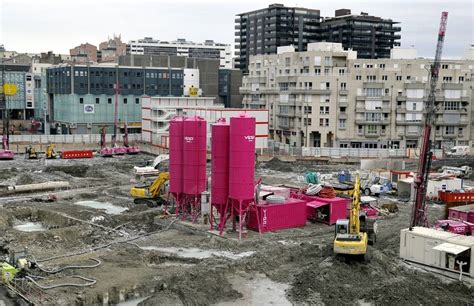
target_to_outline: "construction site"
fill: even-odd
[[[435,95],[448,12],[442,12],[436,55],[430,70],[429,95],[422,124],[422,138],[414,156],[393,156],[386,158],[299,156],[283,156],[256,148],[259,136],[256,117],[244,112],[211,122],[199,116],[176,115],[169,120],[167,144],[157,156],[138,143],[129,143],[127,126],[121,142],[117,141],[117,110],[112,144],[107,147],[105,126],[101,132],[100,149],[80,149],[78,144],[68,146],[24,144],[24,154],[9,149],[8,119],[3,133],[0,160],[0,305],[335,305],[426,304],[471,305],[474,299],[474,159],[468,146],[455,146],[437,156],[432,144],[432,129],[435,111]],[[17,88],[4,84],[3,95],[13,95]],[[119,84],[115,83],[116,111]]]
[[[434,302],[441,304],[470,304],[473,298],[472,279],[465,277],[461,281],[410,263],[399,258],[400,230],[409,226],[411,207],[407,200],[388,195],[380,197],[375,207],[379,212],[377,242],[369,247],[371,260],[341,260],[333,252],[334,226],[317,222],[308,222],[302,227],[262,233],[250,230],[240,241],[236,232],[230,231],[218,236],[201,216],[197,222],[163,214],[163,206],[157,207],[135,204],[129,194],[134,168],[154,157],[146,154],[139,155],[75,160],[25,160],[19,156],[13,161],[0,163],[2,186],[24,186],[48,182],[69,182],[68,186],[55,191],[27,193],[13,193],[7,190],[2,193],[0,228],[1,232],[0,247],[3,257],[26,250],[28,259],[35,262],[38,267],[29,269],[25,276],[30,275],[31,281],[23,277],[14,284],[19,293],[3,286],[0,299],[6,305],[22,304],[26,301],[37,304],[80,305],[128,303],[122,305],[189,304],[250,305],[261,304],[329,304],[338,303],[384,304],[388,303],[419,304]],[[271,159],[260,156],[255,175],[268,185],[298,184],[298,176],[305,172],[336,173],[344,169],[357,170],[360,165],[304,160],[282,161],[276,158]],[[438,220],[444,213],[444,205],[428,204],[430,221]],[[398,209],[391,211],[381,208],[385,204],[395,204]],[[168,170],[167,162],[159,164],[162,171]]]

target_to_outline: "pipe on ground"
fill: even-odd
[[[63,181],[57,181],[55,182],[49,182],[33,184],[8,186],[8,192],[11,193],[30,192],[35,191],[52,190],[62,188],[66,188],[70,187],[70,186],[69,182]]]

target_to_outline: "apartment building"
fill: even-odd
[[[389,59],[358,59],[355,51],[343,49],[341,43],[311,43],[306,52],[295,52],[293,47],[280,47],[276,55],[259,55],[251,57],[248,76],[244,77],[241,92],[244,96],[243,103],[244,107],[259,109],[268,108],[270,112],[270,138],[293,146],[361,148],[412,148],[417,147],[421,135],[424,104],[428,96],[428,68],[433,60],[417,58],[413,50],[393,49]],[[433,131],[434,143],[437,148],[448,147],[456,145],[472,145],[474,139],[472,106],[473,94],[474,58],[459,60],[446,60],[442,62],[436,96],[436,113]]]
[[[127,46],[127,54],[142,55],[158,55],[181,56],[192,58],[219,59],[220,63],[220,68],[232,68],[232,61],[231,46],[228,44],[218,43],[211,40],[207,40],[202,43],[192,42],[185,39],[178,39],[174,41],[162,41],[154,39],[151,37],[144,37],[146,38],[135,40],[131,40]]]
[[[344,48],[351,48],[356,51],[359,58],[389,58],[391,49],[399,44],[401,27],[397,26],[398,22],[388,19],[369,15],[368,13],[353,14],[350,9],[339,9],[335,11],[335,16],[323,18],[320,15],[320,10],[297,7],[287,7],[281,4],[273,4],[266,8],[239,14],[235,20],[235,26],[236,60],[235,67],[247,73],[250,57],[259,54],[276,54],[279,46],[293,45],[296,51],[307,51],[307,43],[320,42],[337,42],[342,43]]]

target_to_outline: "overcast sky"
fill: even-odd
[[[49,50],[68,54],[70,48],[86,42],[96,45],[115,33],[121,34],[124,41],[150,36],[162,40],[173,40],[179,37],[195,41],[203,41],[207,39],[233,44],[234,38],[234,20],[236,14],[265,7],[275,2],[287,5],[319,9],[324,17],[334,16],[334,10],[340,8],[349,8],[354,13],[366,12],[373,15],[392,19],[401,23],[402,47],[416,46],[419,56],[433,57],[434,54],[441,11],[445,10],[449,12],[447,31],[444,52],[445,57],[455,58],[460,57],[467,46],[474,43],[474,0],[362,0],[358,1],[344,0],[317,1],[301,0],[296,1],[232,0],[0,0],[0,44],[4,44],[7,50],[15,50],[19,52],[43,52]]]

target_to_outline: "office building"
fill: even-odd
[[[105,125],[110,133],[114,125],[115,85],[118,80],[119,86],[118,98],[120,127],[127,123],[130,132],[139,133],[141,128],[141,97],[146,96],[185,96],[184,84],[193,85],[199,89],[198,79],[190,76],[198,72],[194,69],[182,69],[165,67],[153,68],[89,65],[60,65],[47,68],[47,90],[49,97],[49,108],[50,120],[60,133],[67,134],[80,134],[99,133],[101,128]]]
[[[144,37],[146,38],[130,41],[127,47],[127,53],[135,55],[158,55],[181,56],[192,58],[207,59],[218,59],[219,61],[220,68],[232,68],[232,60],[231,47],[229,44],[217,43],[212,40],[207,40],[203,43],[198,43],[182,39],[178,39],[175,41],[162,41],[154,39],[150,37]]]
[[[276,55],[259,55],[251,57],[249,68],[249,75],[244,77],[241,92],[244,96],[244,107],[259,109],[270,109],[270,136],[275,140],[293,146],[359,148],[417,148],[421,134],[424,104],[428,97],[428,73],[425,66],[432,64],[432,60],[419,58],[411,50],[395,49],[390,59],[358,59],[355,51],[345,51],[340,43],[311,43],[306,52],[295,52],[293,47],[281,47]],[[473,145],[474,135],[472,117],[474,59],[442,60],[436,95],[436,113],[433,130],[434,144],[437,148],[448,147],[456,145]]]
[[[335,17],[325,18],[321,23],[321,35],[319,41],[334,42],[341,43],[344,49],[351,49],[357,51],[358,58],[390,58],[390,51],[393,47],[400,46],[400,41],[401,36],[397,33],[401,31],[400,27],[395,25],[399,22],[374,16],[370,16],[366,13],[362,12],[358,15],[351,14],[351,10],[347,9],[340,9],[335,11]]]

